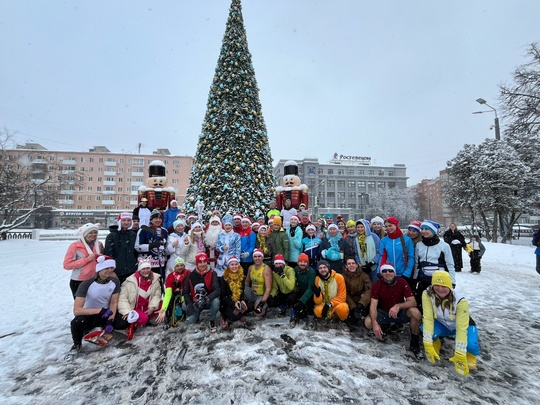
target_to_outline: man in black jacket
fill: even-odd
[[[121,212],[119,216],[118,224],[109,226],[110,233],[107,236],[105,241],[104,254],[109,256],[115,259],[116,265],[115,272],[122,284],[128,276],[134,274],[137,269],[137,253],[135,249],[136,234],[131,231],[132,221],[132,214],[128,212]]]

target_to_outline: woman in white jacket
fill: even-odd
[[[174,263],[176,259],[180,257],[183,258],[181,254],[182,249],[184,245],[184,240],[188,235],[184,232],[185,226],[185,222],[182,220],[176,220],[173,224],[174,233],[169,234],[167,241],[166,249],[169,256],[166,268],[166,277],[174,271]]]
[[[187,236],[183,239],[184,244],[182,246],[181,250],[180,255],[185,261],[185,265],[188,270],[192,271],[196,269],[196,257],[198,253],[206,253],[206,248],[204,245],[204,235],[201,224],[198,222],[194,222]]]

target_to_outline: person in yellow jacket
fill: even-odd
[[[423,340],[426,357],[433,365],[440,359],[439,353],[441,345],[440,337],[449,336],[455,337],[455,343],[454,356],[448,359],[455,364],[455,369],[458,374],[464,376],[469,375],[469,370],[476,367],[476,358],[480,353],[480,349],[478,337],[478,331],[476,325],[469,315],[469,306],[467,300],[458,292],[453,290],[451,277],[448,272],[440,270],[433,273],[431,286],[422,293],[423,315]]]
[[[268,304],[267,306],[267,301],[271,293],[273,280],[272,275],[272,269],[263,262],[264,254],[260,249],[255,249],[252,256],[253,256],[254,264],[249,267],[247,275],[246,274],[244,295],[246,300],[254,303],[254,315],[258,317],[265,317]]]
[[[272,287],[270,296],[268,300],[268,307],[279,307],[279,316],[285,315],[287,307],[294,305],[295,301],[295,297],[294,292],[296,288],[296,277],[294,268],[287,266],[283,255],[277,254],[274,259],[274,266],[272,270]]]
[[[340,321],[345,321],[349,314],[349,307],[346,302],[346,285],[342,275],[330,269],[329,263],[325,260],[321,260],[318,264],[318,271],[319,275],[315,278],[315,282],[312,288],[314,295],[314,313],[317,318],[329,319],[333,317],[338,317]]]

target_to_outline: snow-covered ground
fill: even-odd
[[[427,404],[461,403],[470,404],[515,404],[538,403],[540,392],[540,314],[540,276],[534,271],[535,257],[531,246],[485,244],[487,249],[480,276],[465,271],[457,274],[458,285],[469,300],[472,314],[479,327],[482,350],[477,369],[464,378],[457,375],[452,364],[445,360],[453,354],[448,340],[442,348],[442,363],[434,367],[428,361],[415,362],[408,353],[408,331],[397,341],[377,342],[362,329],[346,334],[333,329],[309,331],[300,325],[290,330],[287,318],[273,318],[262,321],[251,320],[248,328],[238,328],[210,335],[203,324],[186,329],[186,325],[165,331],[160,327],[141,329],[129,343],[122,334],[116,334],[110,346],[104,349],[85,343],[77,360],[69,364],[62,360],[72,344],[69,329],[73,302],[68,285],[70,273],[62,269],[62,263],[69,241],[8,240],[0,243],[0,254],[3,264],[0,303],[2,313],[0,327],[0,404],[157,404],[170,403],[231,404],[336,403]]]

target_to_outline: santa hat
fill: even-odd
[[[208,256],[206,255],[207,254],[202,252],[197,254],[195,260],[196,260],[196,264],[199,264],[202,260],[206,260],[204,261],[208,262]]]
[[[263,256],[264,258],[264,254],[262,250],[260,249],[254,249],[252,256],[255,257],[257,255]]]
[[[425,220],[422,223],[420,228],[423,229],[429,229],[435,235],[436,235],[439,228],[440,228],[440,224],[437,223],[437,222],[429,220]]]
[[[285,265],[286,264],[283,255],[279,254],[276,254],[274,260],[274,264],[281,264]]]
[[[194,213],[190,213],[192,214],[189,214],[187,218],[188,220],[192,218],[197,218],[197,217]]]
[[[178,201],[176,200],[171,200],[170,203],[171,208],[172,206],[173,203],[178,204]]]
[[[292,219],[290,220],[295,219],[299,224],[301,221],[301,220],[299,216],[297,215],[292,215],[290,219]]]
[[[151,259],[150,257],[146,258],[142,258],[142,257],[138,259],[138,271],[139,271],[145,268],[151,268]]]
[[[268,226],[263,224],[264,225],[260,225],[259,230],[259,231],[263,229],[263,228],[267,230],[268,228]]]
[[[227,266],[228,266],[233,262],[239,263],[239,261],[236,257],[236,255],[235,257],[234,255],[230,257],[227,262]]]
[[[185,214],[183,211],[179,211],[176,216],[177,220],[179,217],[184,217],[184,219],[186,215]]]
[[[111,257],[104,255],[100,256],[96,259],[97,264],[96,265],[96,272],[98,272],[104,269],[111,268],[115,268],[116,264],[115,260]]]
[[[389,222],[396,226],[396,227],[399,226],[399,222],[397,218],[393,217],[388,217],[385,222]],[[371,221],[374,222],[376,221]]]
[[[315,231],[316,231],[316,227],[312,224],[310,224],[306,227],[306,231],[307,231],[311,229]]]
[[[131,310],[128,314],[126,319],[128,322],[129,323],[134,323],[139,319],[139,315],[137,311],[133,310]]]
[[[235,214],[233,217],[233,219],[240,219],[240,220],[242,219],[242,215],[240,214]]]
[[[217,221],[221,226],[221,219],[219,218],[220,217],[215,215],[211,217],[209,221],[209,224],[212,225],[212,222]]]
[[[251,218],[250,220],[249,216],[244,216],[241,220],[241,222],[249,222],[247,223],[251,224]]]
[[[409,224],[408,229],[416,230],[418,232],[422,231],[421,230],[421,222],[417,220],[413,221]]]
[[[380,272],[382,272],[384,270],[390,270],[394,272],[395,272],[395,268],[390,263],[386,263],[382,265],[381,264],[379,271]]]
[[[384,220],[381,217],[377,216],[371,219],[373,220],[369,221],[373,224],[376,223],[380,223],[382,225],[384,224]],[[396,225],[397,227],[397,224]]]
[[[81,236],[79,238],[84,245],[88,253],[90,254],[94,253],[91,248],[90,248],[86,242],[85,238],[90,232],[94,231],[98,232],[99,230],[100,224],[98,223],[95,224],[91,223],[87,223],[83,225],[74,233]],[[101,253],[99,247],[99,243],[95,244],[96,253]]]
[[[121,220],[124,219],[130,219],[132,223],[132,217],[133,217],[132,213],[128,212],[123,212],[118,215],[118,226],[120,230],[121,228]],[[127,229],[131,229],[131,224],[130,227]]]
[[[255,226],[256,226],[260,227],[256,229],[260,229],[261,224],[258,222],[253,222],[251,225],[252,230]]]
[[[197,227],[201,227],[202,229],[202,226],[200,222],[197,221],[195,222],[191,225],[191,230],[192,230]]]

